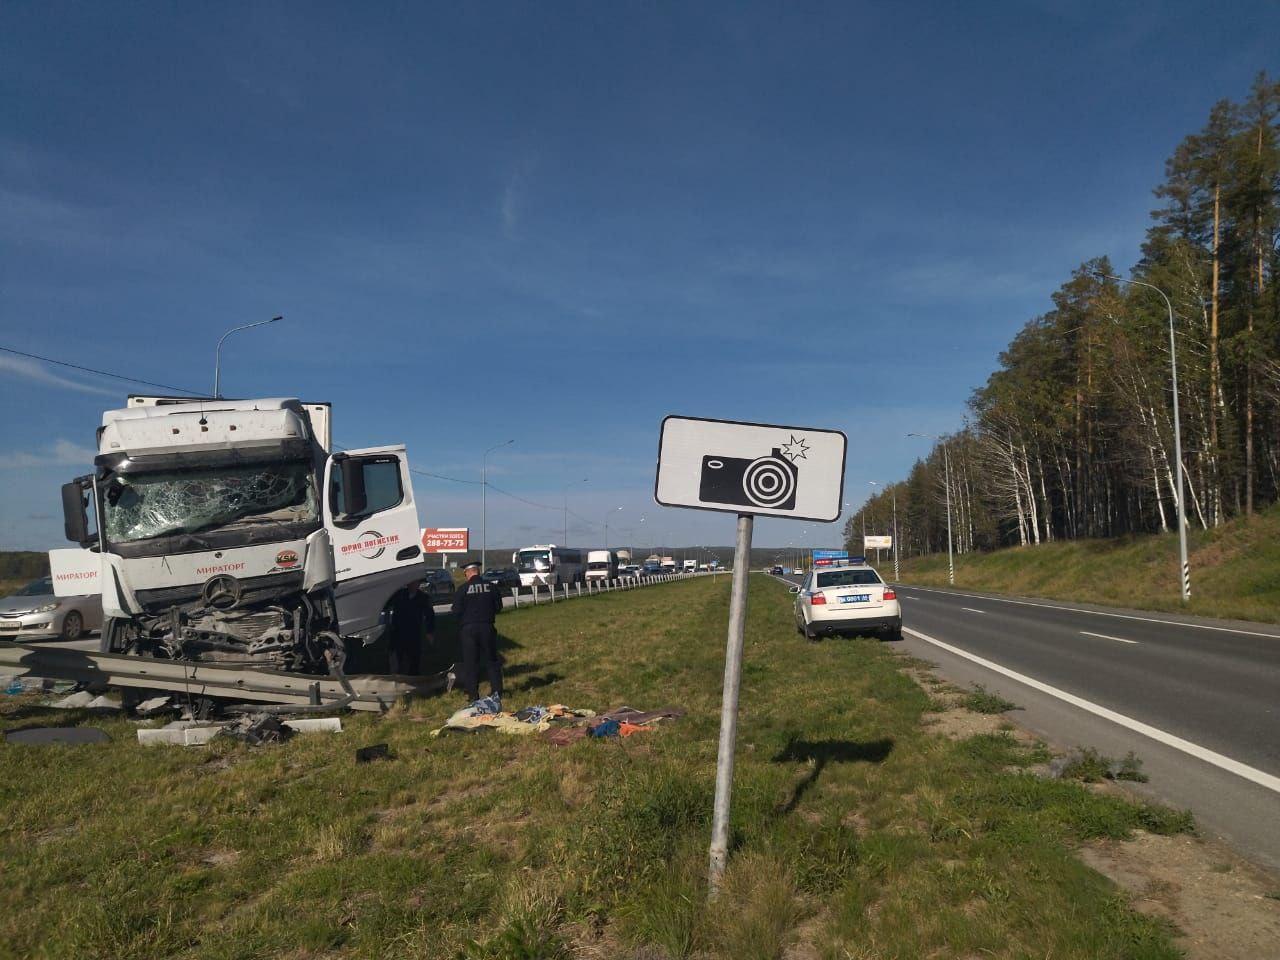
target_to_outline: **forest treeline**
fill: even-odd
[[[895,498],[903,555],[946,550],[946,497],[950,493],[956,551],[1176,529],[1177,503],[1168,311],[1162,291],[1172,302],[1188,524],[1208,528],[1276,501],[1280,482],[1280,301],[1276,288],[1280,258],[1280,85],[1263,74],[1242,102],[1221,101],[1213,107],[1202,130],[1186,137],[1169,157],[1139,261],[1128,279],[1149,283],[1158,290],[1105,278],[1114,272],[1106,256],[1082,263],[1052,296],[1053,309],[1027,323],[999,357],[999,367],[971,397],[965,428],[941,439],[906,479],[879,492],[845,526],[846,541],[860,553],[861,531],[890,533]]]

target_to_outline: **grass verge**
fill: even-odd
[[[1038,779],[1024,768],[1040,758],[1006,734],[978,736],[956,742],[928,733],[920,723],[930,700],[883,645],[870,639],[807,644],[794,634],[786,586],[756,575],[747,630],[730,867],[724,896],[708,907],[703,880],[713,787],[728,581],[699,580],[503,614],[511,704],[563,702],[580,707],[684,705],[689,715],[649,734],[558,748],[538,739],[491,734],[428,736],[457,701],[427,700],[384,717],[350,716],[343,735],[298,737],[277,747],[139,748],[129,721],[50,712],[24,697],[2,702],[0,726],[76,722],[103,727],[113,742],[89,747],[4,747],[0,752],[0,863],[0,956],[52,958],[442,957],[487,960],[542,957],[773,958],[801,949],[816,957],[938,957],[1173,958],[1166,923],[1140,914],[1070,852],[1084,839],[1189,830],[1187,815],[1090,791],[1079,782]],[[387,741],[395,759],[356,766],[355,747]]]
[[[1280,623],[1280,505],[1248,518],[1234,520],[1213,531],[1193,530],[1189,537],[1189,560],[1192,572],[1192,598],[1186,605],[1181,601],[1176,534],[1070,541],[956,556],[955,588],[1104,604],[1151,610],[1188,612],[1205,616]],[[944,553],[902,561],[901,581],[924,586],[947,586],[947,557]]]

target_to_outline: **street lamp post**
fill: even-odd
[[[1184,490],[1184,468],[1182,456],[1174,315],[1170,299],[1162,289],[1148,282],[1099,273],[1094,276],[1128,284],[1146,287],[1155,291],[1165,300],[1168,314],[1169,346],[1171,369],[1175,451],[1177,466],[1177,499],[1181,585],[1181,595],[1183,602],[1189,601],[1191,589],[1187,542],[1187,525]]]
[[[896,487],[890,484],[889,489],[891,493],[892,511],[893,515],[892,536],[893,536],[892,545],[894,568],[894,579],[896,583],[899,578],[898,545],[898,535],[896,515]],[[872,486],[882,487],[877,481],[868,481]]]
[[[624,508],[621,505],[612,510],[608,511],[605,516],[604,529],[604,537],[605,541],[604,546],[605,550],[608,550],[608,542],[609,518],[613,512],[620,511]]]
[[[563,535],[564,537],[561,546],[568,546],[568,518],[567,495],[567,482],[563,484],[563,491],[564,501],[563,505],[564,511]],[[582,482],[587,483],[588,479],[584,478]]]
[[[482,560],[481,567],[482,571],[487,570],[487,458],[490,453],[500,448],[514,443],[514,438],[492,447],[485,451],[482,460]]]
[[[223,343],[231,334],[251,328],[276,322],[284,318],[280,316],[276,316],[270,319],[238,326],[226,331],[219,340],[216,348],[215,369],[214,399],[220,399],[220,356]]]
[[[890,486],[891,494],[893,518],[893,542],[892,544],[895,582],[899,581],[898,528],[896,514],[896,487]]]
[[[946,443],[938,436],[916,433],[910,433],[906,436],[920,438],[933,439],[942,445],[944,456],[944,462],[946,489],[947,528],[948,548],[948,566],[949,584],[954,586],[954,568],[952,530],[951,485],[949,463],[949,452]]]

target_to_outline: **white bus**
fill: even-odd
[[[513,554],[513,562],[520,577],[522,587],[541,586],[554,586],[564,583],[583,583],[585,568],[585,551],[550,544],[532,546],[520,549]]]

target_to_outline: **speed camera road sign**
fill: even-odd
[[[673,416],[666,417],[662,423],[654,498],[660,505],[826,522],[836,521],[840,517],[847,438],[841,431]]]

